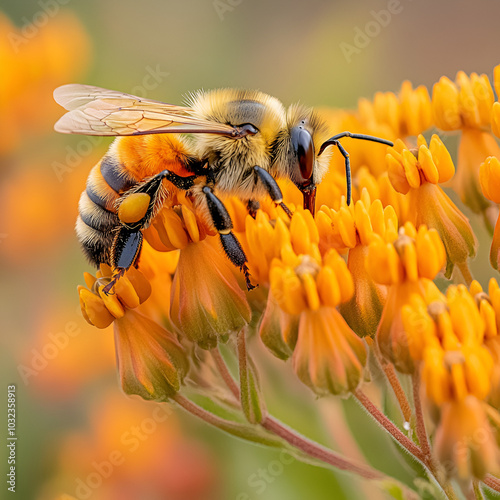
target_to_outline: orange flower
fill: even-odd
[[[292,360],[294,369],[301,381],[319,395],[330,394],[345,394],[355,390],[363,378],[364,367],[366,363],[366,349],[364,343],[349,327],[345,321],[335,308],[322,306],[317,310],[306,310],[300,316],[298,338]]]
[[[415,362],[419,360],[414,352],[420,341],[419,334],[405,328],[402,315],[405,305],[409,304],[416,293],[427,304],[435,300],[442,300],[442,296],[432,280],[444,265],[445,257],[444,247],[435,230],[429,230],[424,226],[420,226],[418,232],[407,222],[397,238],[388,234],[387,241],[380,237],[376,238],[368,248],[367,271],[375,282],[390,286],[376,335],[378,344],[383,355],[393,363],[397,369],[405,373],[411,373],[415,368]]]
[[[356,277],[354,281],[355,290],[352,299],[348,302],[341,304],[339,308],[350,327],[361,337],[369,335],[373,336],[380,318],[387,291],[385,286],[375,283],[368,274],[365,265],[368,245],[377,236],[392,232],[396,238],[398,222],[395,212],[390,205],[384,209],[380,200],[376,200],[372,203],[367,190],[363,189],[361,197],[355,204],[347,205],[344,199],[339,210],[335,211],[323,206],[316,216],[316,221],[320,237],[320,248],[328,248],[332,246],[340,249],[349,248],[348,261],[348,268],[352,275]]]
[[[341,303],[350,299],[354,291],[353,281],[345,262],[333,248],[321,255],[318,245],[320,237],[316,223],[309,211],[297,209],[290,221],[278,218],[273,225],[266,214],[258,213],[256,219],[247,218],[245,246],[248,250],[249,266],[260,278],[262,283],[269,283],[270,287],[266,308],[260,326],[260,336],[265,345],[279,358],[286,359],[293,353],[293,365],[300,379],[320,395],[326,392],[345,393],[354,389],[362,378],[366,355],[364,344],[349,327],[336,308]]]
[[[250,321],[251,313],[244,293],[240,287],[229,262],[220,249],[216,248],[206,239],[196,244],[191,244],[182,249],[172,285],[171,308],[170,313],[172,323],[190,340],[197,343],[201,347],[207,349],[214,348],[219,340],[225,340],[230,333],[239,331]]]
[[[404,327],[408,334],[417,340],[419,348],[413,350],[414,358],[422,361],[421,377],[425,385],[427,396],[435,405],[440,406],[449,401],[460,401],[470,395],[482,400],[486,399],[491,391],[491,376],[493,368],[493,358],[483,343],[485,332],[491,331],[492,320],[495,314],[483,304],[478,308],[474,299],[464,285],[448,287],[446,299],[442,298],[429,303],[415,297],[403,309],[402,314]],[[470,289],[476,289],[480,286],[475,281]],[[476,301],[480,299],[481,295],[476,294]]]
[[[462,201],[476,213],[480,213],[487,209],[490,205],[481,192],[479,173],[479,166],[484,162],[487,157],[492,156],[500,157],[500,148],[491,133],[487,131],[474,129],[467,129],[463,131],[459,146],[458,153],[457,174],[453,184],[460,196]]]
[[[393,137],[404,137],[410,135],[417,135],[422,133],[429,128],[432,124],[431,102],[427,88],[422,85],[414,89],[410,81],[405,81],[402,85],[401,89],[398,95],[391,92],[377,92],[374,97],[373,103],[365,99],[360,99],[358,107],[362,121],[366,123],[381,123],[389,125],[393,132]]]
[[[458,71],[455,83],[444,76],[434,85],[432,99],[432,110],[436,126],[443,130],[450,131],[465,128],[475,128],[479,129],[490,125],[491,115],[491,110],[494,100],[494,93],[487,76],[473,73],[469,77],[462,71]]]
[[[487,198],[495,203],[500,203],[500,191],[498,188],[500,185],[500,161],[494,156],[490,156],[480,165],[480,181],[483,194]],[[493,268],[498,270],[500,262],[500,219],[498,216],[495,227],[490,252],[490,262]]]
[[[407,221],[409,217],[409,202],[408,197],[396,190],[393,186],[391,182],[387,171],[376,177],[371,174],[367,168],[363,167],[358,172],[355,179],[355,183],[358,188],[353,190],[354,194],[358,190],[361,194],[365,188],[368,192],[371,200],[375,200],[380,199],[384,208],[390,205],[395,212],[398,220],[401,224]],[[353,199],[358,199],[358,195],[353,195]]]
[[[493,407],[500,410],[500,311],[500,287],[495,279],[491,278],[489,282],[488,293],[483,292],[482,288],[477,281],[473,282],[470,289],[471,294],[473,295],[478,306],[479,312],[483,321],[485,326],[484,339],[484,345],[488,350],[493,360],[492,372],[490,376],[491,388],[488,400]]]
[[[492,116],[492,108],[498,110],[498,106],[494,106],[494,93],[487,76],[473,73],[469,77],[463,72],[458,72],[454,83],[444,76],[434,85],[432,103],[435,123],[440,128],[447,131],[456,130],[463,130],[458,153],[457,175],[453,183],[463,202],[467,204],[472,210],[478,213],[485,210],[489,205],[481,194],[478,176],[478,168],[487,156],[499,156],[500,150],[494,138],[489,130],[492,124],[494,131],[496,120]]]
[[[172,284],[170,300],[170,320],[174,327],[191,341],[206,349],[214,348],[219,340],[226,340],[229,333],[239,331],[250,321],[251,313],[245,294],[239,285],[232,266],[221,250],[212,231],[198,214],[190,201],[181,193],[178,197],[181,204],[173,208],[164,208],[145,232],[146,239],[157,251],[167,252],[178,249],[179,255]]]
[[[487,472],[498,471],[498,450],[495,443],[495,438],[482,405],[478,399],[472,396],[468,396],[462,400],[448,402],[442,407],[440,422],[436,432],[435,441],[435,454],[444,468],[448,476],[455,476],[461,480],[468,480],[472,477],[483,478]]]
[[[389,177],[396,190],[403,193],[407,193],[410,199],[409,216],[412,223],[417,227],[423,224],[430,228],[436,229],[445,246],[447,257],[446,277],[450,277],[455,264],[465,273],[468,274],[467,265],[467,258],[475,256],[477,243],[476,239],[468,220],[444,192],[437,183],[445,182],[453,176],[454,170],[450,155],[446,148],[438,136],[434,134],[428,147],[423,135],[418,137],[418,148],[416,152],[407,148],[402,141],[396,141],[394,148],[389,148],[387,158]]]
[[[284,360],[288,359],[292,354],[296,344],[297,340],[299,321],[300,315],[293,315],[285,312],[280,306],[270,290],[269,292],[265,309],[259,327],[260,338],[266,347],[277,357]]]
[[[216,498],[220,478],[214,454],[196,439],[184,434],[177,414],[168,405],[128,398],[115,391],[104,391],[92,404],[91,410],[81,417],[84,423],[81,427],[65,433],[60,446],[55,447],[53,451],[57,458],[57,468],[44,486],[43,498],[58,498],[52,492],[63,489],[69,492],[79,500],[89,498],[93,500],[133,500],[149,498],[170,498],[192,500],[212,500]]]
[[[188,370],[188,360],[183,348],[178,342],[174,335],[158,324],[145,316],[133,310],[127,310],[126,314],[114,321],[115,342],[118,366],[123,390],[130,395],[138,395],[147,400],[166,401],[180,390],[182,381]]]
[[[180,385],[188,367],[188,361],[183,349],[173,334],[157,323],[136,310],[151,294],[151,285],[141,272],[132,267],[117,282],[113,289],[114,294],[106,294],[103,290],[112,277],[111,268],[103,264],[95,278],[86,272],[85,277],[88,288],[78,286],[82,313],[87,322],[99,328],[105,328],[114,322],[115,344],[118,366],[123,389],[128,394],[136,394],[146,399],[165,401],[180,389]]]
[[[88,323],[99,328],[105,328],[111,324],[115,319],[123,317],[127,310],[136,308],[150,296],[151,292],[151,287],[144,275],[134,268],[129,269],[125,275],[120,279],[116,283],[113,294],[107,294],[103,291],[105,287],[111,279],[113,274],[111,268],[105,264],[101,264],[100,270],[96,273],[96,278],[88,273],[83,274],[88,288],[79,285],[78,289],[82,314]]]

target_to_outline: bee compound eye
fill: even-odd
[[[311,134],[307,130],[300,126],[293,128],[292,131],[292,143],[296,156],[301,175],[304,180],[310,180],[313,174],[314,158],[314,145]]]

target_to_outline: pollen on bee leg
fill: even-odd
[[[146,193],[132,193],[124,198],[118,209],[118,218],[124,223],[135,223],[144,218],[148,210],[152,198]]]

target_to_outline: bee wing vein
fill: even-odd
[[[55,90],[54,97],[56,101],[69,111],[54,125],[57,132],[109,136],[142,134],[146,133],[211,133],[227,135],[233,135],[235,129],[229,125],[201,119],[194,116],[191,108],[146,99],[116,91],[109,90],[87,85],[69,84]]]

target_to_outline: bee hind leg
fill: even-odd
[[[111,250],[111,265],[114,271],[112,279],[103,290],[105,294],[109,294],[117,282],[133,264],[135,265],[140,255],[143,239],[143,235],[139,228],[132,229],[122,226],[116,233]]]
[[[255,178],[255,182],[261,182],[264,187],[275,204],[280,206],[285,212],[290,219],[293,215],[290,209],[284,204],[283,200],[283,196],[281,190],[276,181],[272,175],[264,169],[258,166],[254,167]]]
[[[219,235],[224,251],[231,262],[243,272],[248,290],[253,290],[256,286],[251,283],[250,275],[247,264],[248,260],[240,243],[232,231],[233,226],[231,218],[226,208],[223,203],[213,192],[211,187],[205,185],[202,190],[206,198],[208,208],[213,224]]]
[[[113,277],[109,283],[103,288],[103,292],[107,295],[114,295],[114,293],[112,293],[112,290],[115,285],[120,278],[125,274],[126,270],[127,269],[123,268],[116,271],[113,275]]]

